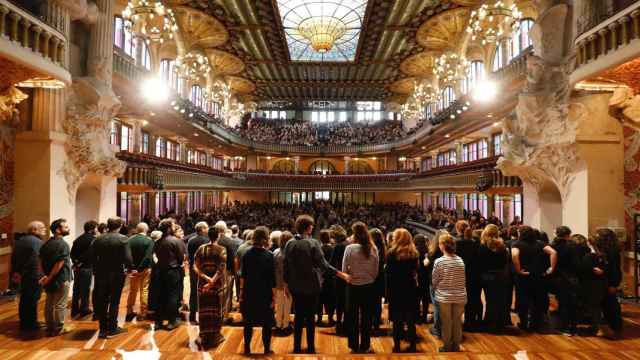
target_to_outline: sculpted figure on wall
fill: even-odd
[[[0,93],[0,125],[3,125],[11,127],[16,127],[19,122],[19,111],[15,108],[21,101],[25,100],[28,96],[13,86],[7,88],[4,92]]]
[[[630,127],[637,131],[640,131],[640,95],[635,95],[633,89],[626,87],[615,89],[613,96],[609,99],[610,115],[620,121],[625,125]]]
[[[504,120],[504,137],[505,145],[504,156],[499,162],[498,167],[507,175],[521,176],[522,180],[540,187],[547,181],[553,182],[558,188],[562,196],[566,196],[574,173],[578,170],[581,164],[577,151],[576,140],[578,120],[584,112],[583,108],[577,104],[570,104],[571,88],[569,82],[569,75],[572,68],[572,55],[571,7],[562,1],[542,0],[538,2],[542,11],[531,33],[535,53],[527,58],[527,83],[519,98],[515,112]]]

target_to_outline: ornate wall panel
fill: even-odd
[[[462,34],[464,35],[470,13],[470,8],[457,8],[442,13],[428,20],[421,25],[416,34],[416,38],[419,44],[428,49],[435,50],[439,50],[452,49],[457,47]]]

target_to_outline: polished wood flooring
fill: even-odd
[[[389,335],[374,337],[371,344],[375,354],[355,356],[349,353],[346,338],[335,336],[333,328],[317,328],[316,343],[317,355],[290,355],[293,344],[292,336],[272,338],[272,347],[275,353],[267,358],[274,359],[332,360],[337,359],[481,359],[605,359],[640,360],[640,305],[623,305],[623,315],[625,319],[624,339],[613,341],[600,337],[566,337],[560,334],[545,335],[521,333],[514,329],[508,334],[499,336],[481,333],[465,333],[461,353],[439,354],[436,349],[442,344],[428,332],[429,325],[419,325],[418,334],[421,339],[418,345],[419,354],[392,354],[392,339]],[[153,331],[147,322],[132,322],[124,325],[129,331],[112,339],[104,340],[97,338],[97,323],[88,318],[69,321],[75,328],[71,333],[60,337],[45,337],[43,333],[25,335],[18,332],[17,300],[0,303],[0,360],[81,359],[97,360],[106,359],[140,360],[145,359],[239,359],[247,357],[240,355],[243,349],[242,328],[235,326],[225,326],[223,330],[226,341],[213,351],[199,353],[196,346],[197,326],[186,324],[171,332],[165,330]],[[252,358],[264,358],[259,330],[255,329],[251,347],[257,354]],[[124,290],[121,305],[120,317],[124,318],[127,289]]]

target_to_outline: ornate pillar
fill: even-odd
[[[300,162],[300,158],[299,156],[295,156],[293,157],[294,165],[294,173],[297,174],[298,174],[300,169],[299,170]]]
[[[114,31],[113,26],[113,8],[115,0],[94,0],[99,10],[95,25],[91,26],[87,66],[88,68],[88,75],[104,83],[104,86],[111,90],[112,76],[113,46]]]
[[[507,225],[511,222],[512,218],[513,206],[513,197],[510,195],[500,195],[500,199],[502,200],[502,212],[501,216],[503,224]]]
[[[66,89],[35,88],[33,94],[32,131],[39,132],[61,132],[66,118]]]
[[[494,194],[486,194],[487,198],[487,214],[485,214],[487,218],[494,215],[495,203],[495,198]]]
[[[131,212],[129,215],[129,223],[134,224],[140,223],[141,217],[142,193],[131,193],[129,194],[131,201]]]
[[[463,142],[461,141],[457,141],[453,144],[455,144],[456,158],[456,164],[461,164],[462,162],[462,154]]]
[[[465,194],[463,193],[457,193],[455,194],[456,198],[456,212],[459,218],[462,218],[464,214],[464,198]]]
[[[179,212],[179,214],[186,214],[187,212],[186,206],[187,204],[187,192],[178,192],[176,196],[177,196],[177,200]]]
[[[345,156],[344,159],[344,174],[347,175],[349,174],[349,166],[350,158],[349,156]]]

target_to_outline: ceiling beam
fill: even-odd
[[[389,82],[380,80],[372,81],[355,81],[351,80],[339,81],[330,80],[320,81],[317,80],[313,81],[273,81],[257,80],[255,84],[259,87],[315,87],[326,88],[337,87],[358,88],[381,87],[387,86]]]

